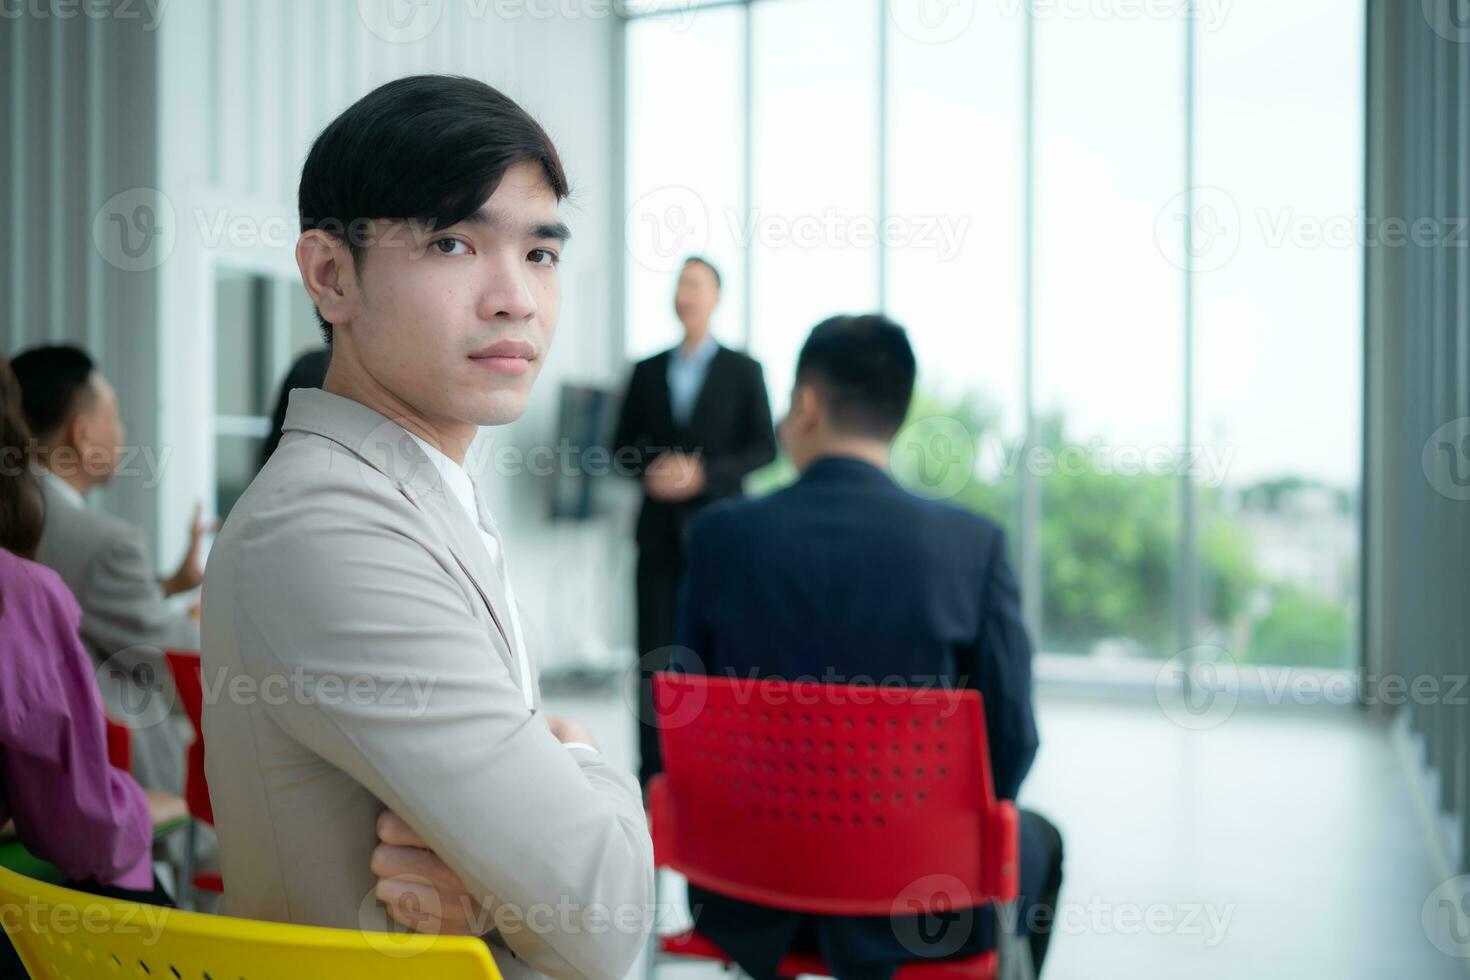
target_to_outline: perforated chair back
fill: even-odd
[[[1015,806],[994,797],[981,700],[974,690],[900,688],[724,678],[664,672],[654,675],[654,698],[666,771],[649,798],[660,864],[673,867],[693,882],[729,896],[761,904],[819,914],[875,915],[942,911],[1016,898],[1018,829]]]

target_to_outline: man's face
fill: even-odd
[[[111,481],[119,464],[125,439],[125,428],[115,390],[100,372],[94,371],[90,379],[91,393],[83,402],[81,409],[70,425],[72,447],[77,454],[82,471],[91,483],[100,485]]]
[[[361,285],[350,323],[352,355],[376,381],[426,420],[438,424],[496,425],[511,422],[521,415],[553,338],[560,306],[558,264],[567,234],[557,215],[557,200],[539,165],[526,161],[509,167],[494,193],[474,216],[456,225],[427,233],[386,222],[373,222],[374,242],[362,253],[360,269]]]
[[[719,300],[719,291],[714,272],[702,263],[690,262],[683,267],[678,280],[675,299],[675,313],[684,325],[706,326]]]

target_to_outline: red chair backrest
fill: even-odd
[[[942,911],[1016,897],[1018,828],[1015,806],[994,798],[981,700],[974,690],[900,688],[725,678],[663,672],[655,674],[654,697],[666,775],[650,803],[661,860],[695,883],[730,896],[766,905],[820,914],[874,915]]]
[[[213,814],[204,767],[205,749],[202,727],[202,707],[203,699],[201,662],[198,653],[191,651],[164,651],[181,702],[193,728],[195,737],[187,752],[187,765],[185,777],[184,796],[191,815],[213,825]]]
[[[115,768],[125,771],[131,772],[132,750],[130,729],[107,717],[106,722],[106,733],[108,757],[111,765]]]

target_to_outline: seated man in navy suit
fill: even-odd
[[[876,683],[901,676],[913,686],[973,686],[982,694],[997,797],[1014,799],[1038,747],[1031,697],[1031,650],[1001,530],[985,518],[947,503],[923,499],[897,486],[885,471],[891,441],[905,420],[915,380],[915,359],[903,329],[881,315],[833,317],[814,328],[800,353],[789,413],[779,428],[784,448],[802,476],[794,485],[761,499],[717,502],[695,519],[690,532],[679,619],[679,643],[693,653],[690,668],[717,675]],[[819,917],[753,905],[690,886],[689,898],[698,930],[716,942],[757,980],[775,976],[777,960],[794,946],[817,946],[838,978],[890,978],[898,967],[921,956],[969,956],[994,947],[995,917],[987,906],[970,914],[960,937],[886,917]],[[1061,879],[1061,839],[1055,828],[1037,814],[1021,811],[1021,928],[1028,928],[1033,964],[1041,968]],[[934,946],[916,950],[915,935],[934,939]]]

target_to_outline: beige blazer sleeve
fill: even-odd
[[[285,677],[290,696],[262,699],[275,722],[296,741],[346,773],[403,817],[479,895],[488,896],[500,939],[524,963],[552,977],[622,978],[630,968],[647,935],[653,900],[652,849],[639,790],[633,776],[606,764],[598,752],[563,747],[550,732],[542,713],[528,710],[503,658],[488,648],[483,627],[470,612],[469,597],[437,553],[414,539],[413,509],[399,496],[365,490],[354,497],[313,504],[311,494],[241,541],[233,598],[238,647],[251,675]]]

